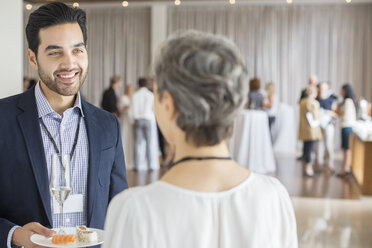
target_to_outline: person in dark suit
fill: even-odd
[[[31,66],[38,71],[40,81],[31,89],[23,93],[0,100],[0,242],[0,247],[20,246],[27,247],[40,247],[30,242],[31,235],[35,233],[50,237],[55,232],[49,228],[59,227],[62,218],[69,219],[68,226],[83,225],[103,229],[107,206],[114,196],[128,187],[119,124],[114,116],[92,105],[81,98],[79,90],[86,78],[88,65],[86,25],[86,15],[83,10],[69,7],[63,3],[54,2],[42,6],[31,14],[26,29],[26,34],[29,47],[28,56]],[[49,188],[49,180],[51,164],[51,156],[55,153],[69,153],[72,163],[72,192],[69,198],[76,196],[82,196],[75,203],[80,206],[65,212],[63,216],[56,210]]]
[[[119,76],[115,75],[110,78],[110,87],[106,90],[105,91],[103,95],[101,106],[103,109],[113,114],[117,117],[119,117],[119,113],[117,99],[115,91],[117,89],[121,86],[121,81]]]

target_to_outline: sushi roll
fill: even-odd
[[[84,225],[82,226],[76,226],[76,232],[78,241],[84,243],[88,243],[97,242],[98,238],[97,232],[94,231],[89,229],[85,226]]]

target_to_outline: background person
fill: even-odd
[[[318,89],[319,93],[316,99],[319,103],[321,112],[320,125],[322,136],[321,141],[317,142],[316,149],[316,162],[318,167],[317,170],[321,170],[326,165],[333,174],[334,170],[334,147],[335,129],[334,122],[333,118],[337,116],[335,112],[337,105],[335,96],[329,93],[330,90],[328,82],[320,82],[318,85]]]
[[[349,138],[356,120],[356,108],[354,92],[351,85],[347,83],[342,86],[340,93],[341,97],[343,97],[343,101],[338,108],[337,111],[340,117],[341,131],[341,137],[343,153],[343,167],[341,171],[336,175],[342,177],[343,177],[351,173],[351,165],[352,153],[349,144]]]
[[[274,124],[277,113],[278,113],[279,101],[275,93],[275,87],[274,83],[270,82],[268,83],[267,83],[265,88],[266,90],[267,96],[265,100],[264,101],[263,105],[268,114],[269,122],[269,126],[271,132],[272,130],[272,125]],[[273,140],[272,133],[271,135],[271,140]]]
[[[249,109],[260,110],[263,108],[264,98],[263,94],[260,91],[261,84],[260,79],[256,78],[254,78],[250,80],[249,84],[248,103],[248,107]]]
[[[307,97],[303,98],[300,102],[299,130],[299,140],[303,140],[303,150],[304,172],[304,176],[313,176],[314,174],[312,160],[312,153],[314,150],[315,143],[321,138],[321,133],[319,119],[319,103],[315,100],[317,96],[317,90],[315,86],[309,85],[306,89],[305,93]]]
[[[152,121],[154,118],[154,112],[153,108],[154,104],[154,96],[152,92],[146,87],[148,82],[146,78],[139,78],[138,83],[138,90],[133,94],[131,113],[133,117],[134,121],[134,156],[135,170],[139,170],[141,158],[143,156],[140,149],[142,141],[146,143],[146,150],[145,150],[147,166],[149,170],[152,170],[151,164],[153,160],[153,149],[157,149],[157,147],[153,147],[153,143],[152,139],[153,135],[152,130]]]
[[[118,103],[116,94],[116,90],[120,88],[122,83],[120,77],[117,75],[115,75],[110,78],[110,87],[104,91],[101,104],[102,109],[103,109],[113,114],[117,117],[119,117],[120,113],[118,107]]]

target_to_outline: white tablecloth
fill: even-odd
[[[276,116],[275,121],[272,126],[272,130],[271,131],[273,139],[273,148],[275,153],[288,154],[296,154],[297,134],[297,128],[298,130],[297,123],[295,117],[295,111],[294,107],[284,103],[279,103],[278,110]]]
[[[123,114],[120,119],[122,136],[122,140],[125,157],[126,167],[128,169],[134,169],[134,132],[133,123],[130,118],[127,114]],[[159,150],[157,130],[155,118],[152,121],[152,160],[150,164],[152,169],[156,170],[160,168],[159,163]],[[146,145],[143,141],[140,149],[142,155],[138,168],[140,170],[147,170],[146,153],[145,154]]]
[[[237,118],[234,123],[234,130],[233,135],[229,142],[229,146],[232,158],[238,162],[241,165],[257,173],[267,173],[274,172],[276,168],[275,163],[274,155],[271,142],[267,113],[262,111],[250,110],[244,110]]]

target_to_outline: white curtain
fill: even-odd
[[[130,84],[136,84],[138,77],[144,76],[148,75],[151,57],[150,50],[150,43],[151,13],[149,7],[140,7],[136,8],[125,9],[109,8],[96,8],[84,9],[87,13],[88,45],[89,64],[88,77],[81,91],[84,97],[92,103],[99,106],[104,89],[109,86],[109,79],[113,74],[117,74],[122,78],[125,85]],[[27,57],[25,57],[24,69],[27,76],[37,77],[37,73],[28,65]],[[27,24],[29,12],[25,12],[25,24]],[[25,39],[25,55],[27,50],[27,43]],[[120,94],[124,93],[123,86]]]
[[[350,82],[354,87],[357,96],[363,96],[372,102],[372,4],[360,4],[358,5],[312,5],[268,6],[246,5],[240,6],[212,6],[169,7],[168,12],[168,34],[178,30],[193,29],[224,35],[231,39],[237,44],[246,63],[251,77],[255,76],[261,79],[262,84],[273,81],[276,86],[280,100],[293,105],[297,104],[301,89],[306,86],[308,77],[312,74],[318,75],[319,80],[330,81],[334,91],[338,94],[343,83]]]

